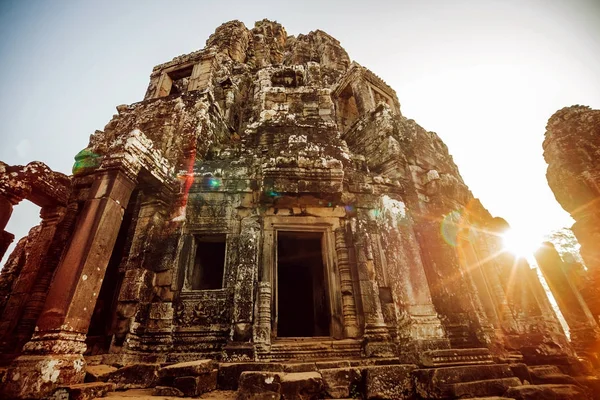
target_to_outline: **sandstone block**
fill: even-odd
[[[317,399],[322,398],[321,393],[323,389],[323,379],[320,373],[316,372],[303,372],[301,373],[289,373],[284,375],[281,379],[281,394],[284,399]]]
[[[152,394],[154,396],[158,396],[179,397],[183,397],[184,393],[180,390],[174,387],[164,386],[156,386],[153,391]]]
[[[348,398],[355,397],[359,392],[362,378],[361,377],[361,372],[359,368],[351,368],[336,368],[320,370],[323,379],[324,387],[324,391],[326,395],[332,398]]]
[[[279,400],[281,397],[280,393],[281,387],[281,373],[258,371],[245,371],[247,372],[242,372],[239,378],[239,385],[237,399],[240,400]]]
[[[366,399],[409,399],[414,397],[414,385],[412,380],[411,373],[417,366],[409,364],[407,365],[398,365],[372,366],[366,367],[364,374],[366,395]]]
[[[141,363],[139,364],[134,364],[126,366],[108,374],[107,377],[107,381],[110,382],[115,383],[117,390],[141,388],[147,388],[155,386],[158,380],[158,371],[160,367],[159,364],[147,364]]]
[[[218,383],[219,389],[226,390],[234,390],[238,389],[238,384],[242,373],[246,371],[284,372],[284,369],[282,364],[263,362],[250,362],[246,363],[219,364]]]
[[[456,398],[468,398],[478,396],[499,396],[504,394],[509,388],[521,385],[520,379],[515,377],[513,378],[507,378],[457,383],[450,385],[448,392],[452,396]]]
[[[217,385],[217,375],[218,371],[216,369],[208,373],[201,374],[197,376],[188,376],[178,377],[174,379],[173,386],[182,392],[185,396],[194,397],[198,396],[202,394],[216,389]]]
[[[117,370],[117,368],[109,365],[99,364],[101,365],[86,365],[85,370],[86,371],[85,382],[96,382],[101,381],[103,382],[107,380],[109,374]]]
[[[52,400],[66,399],[73,400],[90,400],[99,397],[104,397],[107,393],[115,390],[115,384],[102,382],[94,382],[90,383],[76,384],[58,388],[51,397]]]
[[[518,400],[585,400],[590,398],[587,394],[584,389],[573,385],[551,384],[546,385],[526,385],[514,387],[507,390],[505,396]]]
[[[200,360],[178,363],[161,368],[158,373],[160,378],[170,377],[193,376],[197,376],[208,373],[214,370],[217,366],[216,361],[209,359]]]

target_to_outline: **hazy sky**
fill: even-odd
[[[40,159],[55,170],[70,174],[74,154],[87,146],[89,135],[106,125],[118,105],[142,100],[153,66],[204,47],[206,39],[221,23],[237,18],[251,28],[256,20],[267,18],[279,21],[291,36],[320,28],[338,39],[352,59],[372,70],[397,91],[403,114],[442,136],[470,189],[494,215],[505,217],[512,226],[538,234],[572,224],[567,214],[559,207],[547,185],[541,145],[547,120],[557,109],[579,103],[600,109],[600,0],[532,1],[348,1],[92,1],[1,1],[0,11],[0,160],[10,164],[22,164]],[[7,229],[20,238],[37,222],[39,209],[24,201],[15,211]]]

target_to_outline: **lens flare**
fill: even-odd
[[[510,253],[520,258],[525,258],[532,255],[541,246],[542,240],[538,235],[522,230],[512,228],[505,231],[502,235],[503,248]]]
[[[452,246],[457,247],[457,238],[460,226],[461,214],[459,211],[453,211],[445,216],[441,224],[441,234],[445,241]]]

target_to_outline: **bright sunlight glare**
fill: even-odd
[[[542,238],[534,233],[516,229],[509,229],[502,234],[503,246],[505,250],[518,257],[527,257],[532,255],[537,250],[538,250],[542,243]]]

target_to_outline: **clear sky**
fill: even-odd
[[[1,0],[0,11],[0,160],[10,164],[24,164],[35,159],[44,162],[57,171],[70,173],[74,155],[86,146],[90,135],[109,121],[117,105],[142,100],[153,66],[203,47],[208,36],[222,23],[237,18],[250,27],[263,17],[279,21],[291,36],[320,28],[338,39],[353,60],[371,69],[396,90],[404,116],[414,119],[426,129],[437,132],[446,143],[470,189],[494,215],[504,217],[514,227],[538,235],[573,223],[555,200],[546,182],[541,145],[547,120],[558,109],[578,103],[600,109],[600,0],[402,1],[191,1],[65,1]],[[39,209],[25,201],[16,208],[8,230],[20,238],[37,222]]]

